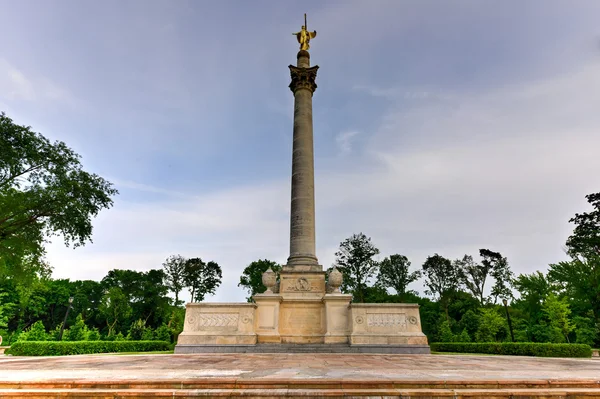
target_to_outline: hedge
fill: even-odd
[[[592,353],[592,349],[589,345],[581,344],[566,344],[544,343],[518,342],[509,342],[497,343],[494,342],[490,343],[430,343],[430,350],[436,352],[476,353],[504,355],[529,356],[546,357],[591,357]]]
[[[170,343],[163,341],[64,341],[19,341],[11,345],[11,346],[5,353],[17,356],[53,356],[104,353],[133,352],[164,351],[171,350],[172,348]]]

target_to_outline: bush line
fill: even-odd
[[[474,353],[524,356],[549,357],[592,357],[592,350],[589,345],[581,344],[561,344],[549,343],[509,342],[497,343],[493,342],[491,343],[430,343],[430,351],[439,352]]]
[[[132,352],[166,351],[172,349],[171,343],[163,341],[73,341],[69,342],[61,341],[20,341],[13,344],[5,353],[16,356],[55,356],[85,354]]]

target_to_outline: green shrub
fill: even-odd
[[[155,339],[158,340],[162,341],[171,342],[171,331],[167,325],[163,324],[157,328],[155,332]]]
[[[450,323],[446,320],[444,320],[440,325],[438,334],[440,342],[455,342],[456,338],[451,329]]]
[[[35,342],[19,341],[11,346],[11,348],[5,353],[17,356],[53,356],[102,353],[135,352],[162,351],[171,350],[170,343],[162,341],[81,341],[77,342],[55,341]]]
[[[45,341],[48,339],[48,335],[42,322],[43,321],[37,321],[26,331],[22,332],[18,337],[18,341]]]
[[[90,341],[99,341],[100,339],[100,334],[98,329],[94,327],[95,328],[90,329],[88,332],[87,340]]]
[[[148,327],[146,328],[145,328],[142,334],[141,340],[154,340],[155,338],[155,334],[153,329]]]
[[[144,320],[140,319],[138,319],[131,324],[127,337],[128,340],[141,340],[146,329],[146,324]]]
[[[457,342],[466,343],[471,342],[471,339],[468,333],[466,328],[464,328],[461,333],[457,338]]]
[[[82,314],[79,314],[76,319],[76,321],[69,329],[64,331],[63,340],[68,341],[83,341],[87,339],[88,331],[87,327],[83,319]]]
[[[492,342],[488,343],[431,343],[430,346],[431,351],[438,352],[475,353],[505,355],[528,356],[547,357],[591,357],[592,351],[590,345],[578,344],[565,344],[543,343],[519,342],[505,342],[503,343]]]

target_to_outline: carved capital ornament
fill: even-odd
[[[306,68],[289,65],[292,80],[289,87],[293,93],[300,89],[309,89],[313,94],[317,87],[316,81],[318,66],[315,66]]]

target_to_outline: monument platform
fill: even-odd
[[[203,354],[196,355],[122,355],[47,357],[0,357],[0,398],[166,398],[237,397],[272,398],[312,397],[345,398],[349,397],[432,398],[600,398],[600,360],[494,356],[416,355],[292,354]]]

